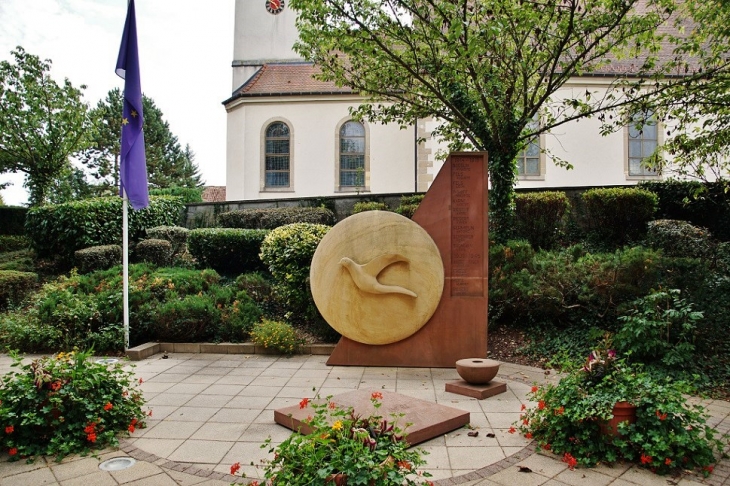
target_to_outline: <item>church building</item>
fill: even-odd
[[[359,94],[313,78],[318,68],[304,60],[292,49],[297,37],[296,12],[289,7],[287,0],[236,0],[232,95],[223,103],[227,112],[226,199],[230,201],[328,196],[351,194],[382,194],[426,191],[443,164],[435,155],[445,147],[429,135],[436,122],[427,118],[403,130],[398,124],[380,124],[354,121],[348,114],[364,100]],[[559,126],[551,133],[542,135],[527,147],[518,159],[519,188],[560,188],[635,184],[639,180],[658,179],[658,175],[640,164],[661,142],[661,126],[646,124],[641,131],[630,127],[607,136],[599,135],[600,120],[584,119]],[[600,90],[607,87],[611,79],[609,71],[600,76],[577,78],[564,86],[558,94],[569,96],[572,91]],[[571,170],[554,165],[544,150],[573,165]]]

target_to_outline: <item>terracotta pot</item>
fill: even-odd
[[[618,425],[623,422],[627,422],[630,424],[636,423],[636,415],[637,407],[628,402],[622,401],[615,404],[612,410],[613,417],[607,421],[601,421],[600,426],[602,434],[614,437],[622,435],[618,431]]]
[[[497,375],[501,363],[494,360],[483,358],[467,358],[456,361],[456,369],[461,378],[468,383],[476,385],[487,384]]]

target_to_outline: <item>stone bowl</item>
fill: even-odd
[[[483,358],[467,358],[456,361],[456,370],[463,380],[470,384],[478,385],[487,384],[497,375],[501,363],[495,360]]]

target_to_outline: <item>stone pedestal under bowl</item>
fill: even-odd
[[[456,361],[455,365],[457,372],[463,380],[456,382],[448,383],[444,386],[446,391],[479,399],[483,399],[506,391],[506,383],[494,381],[499,369],[501,363],[497,361],[485,358],[466,358]]]

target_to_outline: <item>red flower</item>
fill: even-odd
[[[50,384],[51,389],[54,391],[58,391],[61,387],[61,382],[59,381],[55,381],[54,383]]]
[[[311,401],[307,398],[303,398],[300,402],[299,406],[301,410],[302,409],[306,408],[308,404]]]
[[[410,470],[412,469],[412,465],[407,461],[406,460],[402,460],[397,462],[397,466],[402,469]]]
[[[241,467],[240,462],[237,462],[233,464],[230,469],[230,473],[231,475],[235,475],[240,469]]]
[[[532,393],[536,393],[538,391],[538,387],[536,386],[532,386],[531,391]]]
[[[542,400],[541,399],[538,403],[538,409],[540,410],[544,410],[546,405],[545,406],[545,402]]]
[[[257,481],[251,481],[253,482],[249,483],[249,486],[259,486],[259,482]]]
[[[93,443],[95,443],[97,438],[96,434],[92,432],[87,435],[87,440]]]
[[[525,434],[525,438],[530,439],[532,439],[533,436],[531,432],[528,432]]]
[[[134,433],[135,431],[135,426],[131,424],[130,424],[128,428],[128,430],[130,433]]]
[[[565,462],[568,466],[570,470],[573,470],[578,463],[576,458],[569,453],[566,452],[562,458],[562,462]]]
[[[516,431],[515,427],[513,426],[512,425],[508,431],[510,434],[514,434]]]
[[[17,448],[13,447],[14,448],[10,448],[8,452],[9,455],[12,456],[16,455],[18,452]]]
[[[135,418],[133,418],[130,423],[130,424],[134,426],[135,425],[137,424],[138,420]]]
[[[14,426],[12,425],[5,427],[5,433],[8,434],[12,434],[14,431]]]
[[[147,415],[151,417],[152,415],[152,409],[150,409],[147,414]]]
[[[108,411],[112,409],[113,407],[113,405],[109,402],[107,402],[103,407],[105,411]]]
[[[651,456],[646,455],[642,453],[640,459],[642,464],[650,464],[653,460]]]
[[[529,425],[529,419],[525,418],[524,420],[523,418],[523,425]]]
[[[551,444],[545,444],[544,446],[543,444],[543,449],[549,451],[551,448]]]
[[[556,415],[562,415],[564,412],[564,406],[561,406],[555,410]]]
[[[84,432],[87,434],[90,434],[95,432],[96,423],[92,422],[91,422],[87,424],[88,425],[84,428]]]
[[[144,382],[143,378],[139,378],[138,383],[139,381],[139,384],[145,383]]]
[[[665,463],[666,466],[671,465],[672,461],[670,458],[666,458],[664,463]]]
[[[522,411],[526,410],[526,406],[527,405],[523,404],[522,403],[521,408],[520,410]]]
[[[328,408],[334,410],[336,408],[336,404],[333,402],[329,402],[328,406],[330,407]]]
[[[714,466],[710,465],[709,466],[705,466],[703,467],[703,471],[705,471],[709,474],[711,474],[714,470]]]
[[[383,397],[382,393],[380,392],[373,392],[371,395],[371,399],[375,400],[378,399],[382,399]]]

